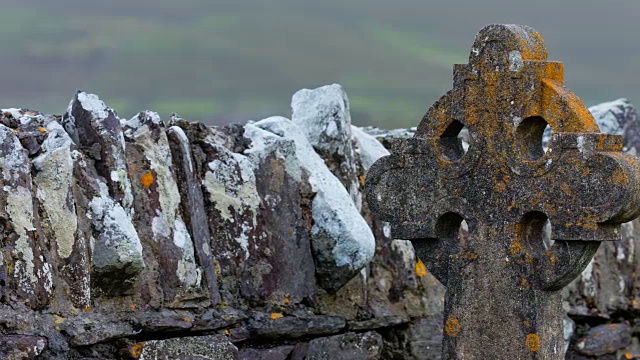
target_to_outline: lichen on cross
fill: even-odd
[[[472,47],[468,64],[454,66],[454,86],[429,109],[420,124],[414,138],[399,140],[392,144],[391,155],[380,159],[370,168],[366,181],[367,202],[379,218],[391,224],[394,239],[411,239],[418,255],[433,275],[446,286],[443,356],[448,359],[562,359],[563,355],[562,316],[560,289],[576,277],[591,260],[601,241],[618,240],[620,224],[638,216],[640,209],[640,166],[633,156],[623,153],[621,136],[601,134],[592,116],[582,102],[563,85],[563,63],[548,61],[543,39],[533,28],[516,25],[489,25],[480,31]],[[553,244],[547,247],[541,239],[546,221],[551,223]],[[542,135],[547,125],[554,131],[548,151],[542,148]],[[469,146],[466,152],[457,136],[465,126],[469,132]],[[455,237],[463,220],[467,223],[469,233],[463,240]]]

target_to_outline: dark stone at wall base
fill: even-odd
[[[377,332],[368,332],[364,333],[348,333],[329,337],[312,339],[309,343],[307,352],[304,358],[311,360],[374,360],[381,359],[382,348],[383,346],[382,338]]]
[[[574,347],[578,353],[589,356],[601,356],[607,354],[614,353],[618,350],[624,348],[630,344],[631,340],[631,327],[627,324],[605,324],[591,328],[582,338],[577,341]]]
[[[47,340],[45,337],[22,335],[12,335],[4,336],[0,335],[0,359],[7,360],[30,359],[36,359],[47,346]]]
[[[288,360],[290,355],[296,346],[288,345],[286,346],[282,346],[266,349],[261,349],[245,348],[239,350],[239,360]]]

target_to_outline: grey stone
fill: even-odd
[[[47,339],[43,337],[23,335],[10,335],[6,336],[0,335],[0,355],[3,359],[8,360],[31,359],[36,359],[43,351],[47,346]]]
[[[325,161],[331,171],[343,184],[351,196],[357,208],[361,209],[362,201],[358,176],[358,163],[353,143],[352,128],[350,114],[350,105],[346,94],[341,85],[333,84],[314,89],[301,89],[293,95],[291,104],[292,110],[292,116],[291,121],[296,124],[305,135],[314,149]]]
[[[211,335],[207,336],[194,336],[162,340],[155,340],[144,342],[142,345],[141,360],[222,360],[238,360],[238,350],[233,344],[229,342],[226,336],[222,335]]]
[[[392,360],[427,359],[440,359],[442,352],[442,315],[433,315],[416,319],[410,322],[397,326],[379,330],[384,339],[383,358]]]
[[[247,327],[250,331],[253,338],[260,339],[277,339],[285,337],[290,339],[294,339],[309,336],[318,336],[338,333],[346,327],[346,323],[344,318],[336,316],[323,316],[306,315],[302,316],[289,316],[277,317],[265,316],[252,319],[248,322]]]
[[[575,349],[581,354],[589,356],[595,356],[599,357],[606,354],[614,353],[618,350],[627,347],[631,342],[631,327],[627,324],[608,324],[597,326],[591,329],[581,338],[575,344]]]
[[[279,346],[279,347],[264,349],[242,348],[239,352],[239,360],[285,360],[289,359],[289,356],[295,347],[296,346]]]
[[[344,187],[340,182],[324,165],[322,158],[314,151],[306,137],[298,126],[289,120],[281,117],[272,117],[248,126],[255,126],[279,136],[293,140],[295,145],[295,155],[300,165],[297,176],[298,180],[307,175],[312,190],[315,194],[311,205],[313,224],[311,231],[312,245],[318,280],[320,285],[327,290],[335,291],[348,282],[359,271],[368,264],[373,256],[375,244],[375,239],[370,228],[360,214]]]
[[[365,333],[348,333],[329,337],[312,339],[309,343],[305,359],[314,360],[372,360],[381,359],[382,345],[382,337],[376,332],[367,332]]]

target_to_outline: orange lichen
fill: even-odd
[[[618,168],[612,172],[612,173],[609,178],[609,181],[613,184],[620,187],[624,187],[628,186],[629,180],[628,178],[622,169]]]
[[[136,309],[136,305],[134,304],[130,304],[129,307],[129,309],[134,310]]]
[[[142,185],[146,188],[149,188],[153,183],[155,179],[153,174],[150,172],[148,172],[143,175],[142,174],[141,181]]]
[[[185,322],[191,322],[191,319],[187,317],[183,317],[182,320]]]
[[[502,182],[498,182],[494,187],[494,191],[502,193],[502,192],[506,191],[506,184]]]
[[[137,344],[133,344],[130,349],[130,355],[135,359],[139,359],[142,354],[145,344],[143,343],[135,343]]]
[[[446,334],[450,337],[457,337],[461,330],[461,326],[459,320],[455,318],[448,318],[445,323],[445,325],[444,329]]]
[[[290,298],[288,295],[286,298],[285,296],[284,302],[285,304],[289,304],[290,302]]]
[[[624,357],[627,359],[633,359],[634,356],[630,353],[626,352],[628,353],[624,353]]]
[[[365,180],[364,176],[361,175],[358,177],[362,186],[365,186]]]
[[[539,350],[540,346],[540,340],[539,335],[531,333],[533,334],[528,334],[526,337],[525,344],[527,348],[530,352],[536,352]]]
[[[551,251],[546,251],[545,254],[548,258],[551,264],[551,265],[555,265],[556,261],[556,259],[555,257]]]
[[[275,313],[271,313],[269,317],[271,320],[275,320],[283,318],[283,314],[281,313],[273,312]]]
[[[531,287],[531,285],[528,279],[522,278],[520,284],[520,290],[529,290]]]
[[[86,307],[82,310],[85,312],[87,312],[91,311],[91,306],[84,306]]]
[[[48,132],[48,130],[43,127],[39,127],[38,131],[39,130],[42,134],[43,133],[47,134]]]
[[[511,257],[515,257],[519,255],[523,250],[523,248],[519,241],[517,239],[515,240],[514,240],[508,250]]]
[[[415,274],[419,277],[424,277],[428,275],[428,272],[425,265],[424,264],[421,260],[418,260],[415,265],[414,268]]]

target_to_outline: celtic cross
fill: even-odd
[[[547,60],[547,52],[541,37],[533,28],[516,25],[490,25],[480,30],[471,50],[468,64],[454,66],[454,88],[440,98],[428,111],[419,125],[414,138],[399,140],[392,144],[391,155],[379,159],[369,171],[366,181],[367,202],[379,218],[391,224],[393,238],[411,240],[418,255],[430,271],[446,288],[443,352],[444,359],[561,359],[563,355],[562,311],[560,290],[578,275],[591,260],[601,241],[619,240],[619,224],[637,217],[640,208],[639,165],[635,158],[622,152],[621,136],[602,134],[584,104],[563,85],[563,64]],[[547,124],[554,131],[547,151],[542,146],[542,135]],[[551,223],[551,245],[542,241],[546,221]],[[465,126],[469,133],[467,150],[463,147],[458,135]],[[468,227],[468,236],[457,237],[463,219]]]

